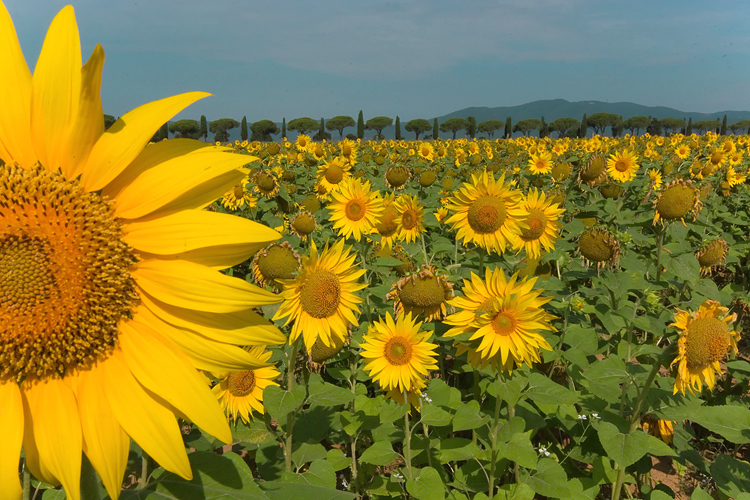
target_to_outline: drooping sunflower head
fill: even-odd
[[[394,312],[397,317],[410,313],[415,316],[423,313],[426,321],[439,320],[445,316],[447,301],[453,297],[453,286],[446,275],[439,274],[434,266],[423,265],[420,271],[396,282],[386,296],[386,300],[394,300]]]
[[[397,221],[399,214],[399,210],[392,204],[384,206],[383,212],[381,214],[380,219],[375,226],[375,228],[380,235],[382,245],[387,246],[391,246],[397,237],[398,229]]]
[[[564,191],[560,189],[551,189],[547,190],[545,194],[547,199],[552,204],[557,204],[559,208],[564,208],[566,200],[566,195]]]
[[[437,174],[435,170],[429,169],[422,172],[419,177],[419,182],[420,186],[424,187],[428,187],[435,183],[437,179]]]
[[[594,153],[582,165],[579,174],[578,180],[579,184],[583,182],[592,187],[605,181],[606,179],[606,171],[607,161],[604,155],[599,153]]]
[[[312,214],[315,214],[319,210],[320,210],[322,206],[320,201],[315,194],[310,194],[299,203],[306,210]]]
[[[522,249],[526,250],[527,255],[533,259],[540,259],[543,250],[548,252],[553,250],[561,224],[559,220],[565,210],[545,198],[546,196],[535,189],[528,194],[524,203],[524,207],[528,214],[525,219],[525,223],[520,229],[521,233],[513,236],[513,247],[518,253]]]
[[[307,237],[317,228],[317,222],[314,215],[309,211],[303,209],[293,216],[290,223],[290,227],[293,233],[297,235],[302,241],[306,241]]]
[[[605,199],[617,199],[625,194],[625,190],[623,187],[616,184],[607,184],[599,187],[599,191]]]
[[[301,265],[301,258],[287,241],[280,243],[273,243],[257,253],[253,259],[251,265],[254,279],[259,285],[264,287],[269,286],[273,287],[276,291],[281,291],[283,287],[281,280],[291,280],[300,269]]]
[[[572,172],[572,167],[571,163],[567,162],[558,161],[551,170],[551,174],[554,180],[558,182],[561,182],[569,178]]]
[[[265,198],[273,198],[279,193],[279,183],[275,176],[270,171],[262,170],[255,173],[252,178],[252,182],[254,183],[254,191]]]
[[[700,265],[701,274],[705,275],[710,273],[712,269],[726,262],[729,247],[725,239],[719,238],[701,247],[695,255]]]
[[[370,182],[351,177],[341,183],[339,190],[333,193],[334,200],[330,207],[331,213],[330,219],[333,223],[333,228],[338,230],[345,239],[352,235],[356,241],[360,241],[362,236],[376,231],[376,225],[383,211],[383,203],[379,192],[370,190]]]
[[[327,245],[319,254],[313,240],[311,244],[310,255],[302,257],[302,268],[293,280],[284,281],[283,301],[273,319],[287,318],[285,325],[294,321],[289,341],[294,342],[302,333],[306,348],[310,349],[319,338],[327,345],[331,345],[335,336],[343,340],[347,336],[349,325],[357,325],[359,311],[357,304],[363,301],[355,292],[367,286],[357,281],[366,272],[354,265],[356,254],[351,253],[351,247],[344,248],[344,240],[339,240],[331,246]]]
[[[361,345],[362,350],[361,355],[366,361],[364,368],[373,380],[385,391],[392,390],[403,392],[418,390],[424,387],[424,380],[430,370],[437,368],[436,353],[437,345],[429,342],[430,332],[420,330],[422,323],[417,321],[411,314],[397,316],[395,320],[387,311],[386,316],[371,325]]]
[[[608,267],[616,267],[619,261],[620,243],[611,232],[603,228],[594,227],[587,230],[579,236],[578,249],[585,261],[592,262],[596,262],[597,268]]]
[[[321,364],[333,357],[341,351],[346,343],[346,339],[343,339],[337,336],[333,336],[331,345],[327,345],[319,338],[308,351],[308,357],[310,361],[317,364]]]
[[[513,236],[520,233],[527,213],[523,206],[523,196],[520,191],[512,189],[504,183],[504,174],[497,182],[491,173],[486,171],[472,175],[471,183],[464,183],[445,206],[454,214],[445,221],[457,231],[457,239],[463,239],[465,243],[474,243],[488,251],[502,253],[513,240]]]
[[[729,309],[720,305],[718,301],[708,300],[701,304],[698,310],[693,312],[678,310],[674,317],[675,321],[670,325],[680,330],[677,355],[670,366],[678,365],[674,393],[680,392],[684,394],[686,389],[693,393],[700,392],[704,383],[712,390],[715,383],[715,375],[722,372],[720,363],[731,349],[736,352],[740,333],[730,329],[730,324],[736,321],[737,314],[728,314]]]
[[[411,171],[407,166],[401,165],[396,165],[388,168],[385,173],[384,177],[387,185],[394,190],[402,190],[411,177]]]
[[[654,224],[659,221],[683,220],[686,215],[692,212],[694,217],[696,217],[702,206],[699,195],[699,191],[694,186],[691,180],[686,181],[681,179],[675,179],[666,185],[655,201],[655,209]]]

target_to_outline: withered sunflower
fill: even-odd
[[[386,300],[394,300],[394,313],[398,317],[409,312],[415,316],[423,313],[426,321],[441,320],[447,312],[446,304],[453,296],[453,286],[446,275],[439,274],[434,266],[423,265],[421,270],[396,282],[386,296]]]

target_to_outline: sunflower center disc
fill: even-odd
[[[353,221],[357,221],[361,219],[365,216],[365,210],[360,201],[358,200],[350,200],[347,204],[345,208],[346,215],[348,219]]]
[[[407,209],[402,215],[401,220],[402,224],[405,229],[410,230],[416,227],[417,223],[417,219],[416,215],[413,210]]]
[[[727,353],[730,347],[730,341],[729,328],[725,322],[713,317],[707,317],[694,320],[689,324],[687,329],[686,358],[688,367],[696,369],[702,368],[722,359]]]
[[[695,201],[695,189],[688,185],[679,183],[670,187],[661,193],[656,205],[656,209],[661,217],[668,220],[680,219],[686,215],[693,208]]]
[[[272,192],[275,188],[275,180],[271,174],[263,173],[259,176],[257,184],[260,189],[264,192]]]
[[[623,160],[617,160],[615,164],[615,169],[620,172],[625,172],[628,170],[629,166],[627,162]]]
[[[306,235],[310,234],[315,229],[316,225],[315,219],[311,215],[305,214],[301,214],[294,218],[292,225],[293,227],[299,234]]]
[[[107,355],[116,343],[118,322],[128,315],[137,298],[129,267],[136,261],[130,249],[121,239],[121,228],[109,203],[93,193],[86,193],[76,181],[69,181],[62,174],[49,172],[38,165],[29,169],[9,165],[0,169],[0,376],[10,376],[19,379],[32,375],[42,377],[89,364]]]
[[[501,228],[507,216],[507,212],[504,201],[494,196],[490,196],[484,195],[473,202],[468,211],[468,222],[471,228],[476,232],[480,234],[491,234]]]
[[[242,200],[244,197],[244,187],[241,185],[237,185],[233,190],[233,196],[238,200]]]
[[[328,182],[332,184],[337,184],[343,180],[344,173],[342,168],[337,165],[331,165],[326,169],[325,173],[325,177]]]
[[[391,365],[401,366],[408,363],[412,356],[412,349],[411,344],[407,339],[397,336],[390,339],[386,344],[384,351],[385,356]]]
[[[506,313],[498,313],[495,317],[492,322],[492,326],[495,332],[500,335],[506,336],[511,334],[515,329],[516,324],[515,319],[510,316]]]
[[[547,225],[547,218],[544,212],[537,208],[530,208],[527,220],[528,229],[521,228],[521,238],[526,241],[531,241],[539,239],[545,232]]]
[[[436,276],[429,275],[423,278],[418,276],[414,279],[410,279],[404,284],[399,293],[399,298],[404,305],[414,308],[428,308],[440,306],[445,301],[445,291],[443,287]]]
[[[392,206],[394,205],[390,205],[385,208],[381,217],[381,221],[376,227],[377,231],[381,236],[386,237],[393,235],[397,231],[397,226],[395,221],[398,216],[398,211]]]
[[[325,318],[333,315],[336,311],[338,307],[340,299],[340,283],[336,274],[328,270],[323,269],[319,269],[310,274],[302,287],[300,297],[302,309],[311,316],[315,318]]]
[[[279,245],[274,245],[267,250],[264,256],[262,254],[258,260],[258,268],[265,279],[269,281],[280,279],[291,279],[298,270],[300,266],[299,262],[290,248]]]
[[[253,371],[241,371],[239,372],[232,372],[228,377],[228,389],[231,394],[236,397],[244,397],[251,393],[255,386],[256,379]]]

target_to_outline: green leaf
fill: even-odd
[[[696,486],[696,487],[692,494],[690,498],[690,500],[713,500],[713,497],[698,486]]]
[[[280,422],[291,412],[297,410],[304,403],[306,391],[304,387],[300,385],[294,387],[292,391],[286,391],[275,385],[271,385],[266,387],[263,393],[264,400],[264,406],[272,418]]]
[[[510,376],[502,376],[496,383],[490,384],[488,388],[491,395],[498,397],[505,401],[510,406],[516,405],[521,395],[521,393],[528,383],[528,379],[520,372],[515,372]]]
[[[333,406],[346,405],[354,399],[354,395],[351,391],[329,383],[322,382],[318,383],[312,383],[308,386],[309,392],[308,400],[311,406],[318,406],[329,407]]]
[[[351,459],[345,456],[341,450],[336,448],[331,448],[327,453],[326,461],[331,464],[334,470],[337,471],[345,469],[351,466]]]
[[[317,460],[312,462],[307,471],[302,474],[288,473],[284,473],[293,476],[293,477],[291,482],[303,483],[328,488],[336,488],[336,472],[331,464],[323,460]]]
[[[374,260],[374,265],[378,267],[388,267],[386,268],[396,267],[400,266],[404,264],[404,262],[398,259],[391,257],[379,257]]]
[[[718,454],[710,466],[710,471],[718,489],[723,493],[732,498],[737,498],[743,493],[750,492],[750,466],[747,462],[741,461],[724,454]]]
[[[445,500],[445,490],[442,479],[436,470],[431,467],[426,467],[421,469],[418,477],[413,480],[407,480],[406,484],[406,488],[409,493],[418,500]]]
[[[537,467],[537,454],[530,440],[531,431],[524,433],[515,433],[508,442],[503,444],[498,444],[499,455],[507,459],[518,463],[520,466],[532,469]]]
[[[535,494],[529,485],[522,483],[515,483],[511,484],[507,484],[501,485],[492,500],[533,500]]]
[[[541,458],[537,465],[537,471],[526,479],[526,483],[537,493],[544,496],[556,498],[569,496],[569,489],[567,484],[568,478],[562,466],[554,460],[547,458]]]
[[[676,454],[672,449],[660,440],[637,429],[628,434],[621,433],[616,426],[608,422],[600,422],[597,426],[597,430],[600,442],[607,453],[608,457],[613,460],[622,467],[626,467],[634,463],[649,452],[658,456],[672,456]]]
[[[398,457],[398,453],[394,451],[390,442],[384,441],[377,441],[361,454],[360,459],[361,462],[369,463],[375,465],[387,465],[394,461]]]
[[[596,351],[598,347],[598,341],[596,331],[592,328],[585,327],[578,325],[571,325],[564,331],[564,343],[571,348],[563,352],[563,356],[567,359],[585,369],[588,365],[586,356]]]
[[[620,394],[620,384],[627,380],[628,374],[625,364],[622,360],[614,356],[609,357],[592,364],[590,367],[583,375],[588,382],[591,393],[611,403],[619,400]]]
[[[269,500],[275,500],[305,499],[326,500],[350,500],[356,497],[351,493],[330,488],[326,488],[309,484],[305,484],[286,482],[270,481],[268,482],[260,482],[259,484]]]
[[[256,419],[244,424],[241,420],[235,422],[235,426],[232,427],[232,434],[234,439],[244,444],[256,446],[267,441],[275,440],[274,434],[267,430],[264,420]]]
[[[481,451],[476,444],[474,444],[472,440],[464,438],[449,438],[441,440],[440,444],[440,451],[438,455],[441,462],[445,463],[455,461],[469,460],[479,455]]]
[[[295,443],[293,447],[292,458],[298,468],[307,463],[324,458],[328,455],[325,449],[320,443]]]
[[[247,465],[239,455],[232,453],[221,455],[209,452],[192,452],[188,456],[193,474],[193,479],[188,481],[170,472],[163,471],[155,474],[154,481],[144,490],[135,491],[131,494],[124,491],[120,498],[124,500],[142,499],[151,498],[155,499],[168,498],[199,498],[207,500],[216,500],[229,498],[245,500],[269,500],[253,478],[252,473]]]
[[[663,264],[667,271],[677,276],[680,280],[684,280],[690,283],[696,283],[700,278],[700,266],[695,256],[691,253],[689,254],[683,254],[673,258],[669,258],[664,260]]]
[[[489,416],[483,415],[480,414],[480,407],[478,401],[472,400],[464,404],[461,404],[457,409],[452,421],[452,424],[454,432],[465,430],[472,430],[482,426],[489,420]]]
[[[451,423],[452,415],[433,403],[427,403],[423,400],[421,407],[421,422],[431,426],[445,426]]]
[[[741,444],[750,443],[750,411],[747,407],[735,406],[703,406],[696,409],[689,419],[713,432],[716,432],[726,439],[737,444]]]
[[[563,386],[554,382],[540,373],[533,372],[529,378],[529,384],[524,395],[536,402],[548,405],[556,405],[573,404],[578,402],[578,397],[574,392]]]

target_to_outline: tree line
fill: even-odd
[[[534,133],[540,137],[547,137],[554,133],[559,137],[586,137],[590,129],[594,135],[608,135],[619,137],[626,131],[632,135],[639,135],[646,132],[652,135],[667,135],[672,133],[701,134],[712,131],[722,135],[746,133],[750,134],[750,120],[741,120],[728,126],[726,114],[722,120],[702,120],[694,122],[690,119],[666,118],[659,119],[649,116],[635,116],[624,119],[615,113],[599,112],[587,117],[585,113],[580,121],[571,117],[559,118],[548,124],[543,117],[522,119],[514,123],[509,115],[505,120],[488,120],[478,123],[474,116],[448,118],[438,125],[438,119],[429,120],[420,118],[408,121],[403,127],[406,132],[413,133],[415,140],[440,138],[440,131],[455,140],[461,131],[465,137],[473,139],[479,134],[491,139],[496,137],[511,138],[515,132],[527,137]],[[246,116],[240,121],[230,118],[223,118],[209,122],[204,115],[199,120],[183,119],[163,125],[155,135],[154,141],[170,137],[200,139],[206,141],[210,131],[214,141],[227,142],[230,136],[229,130],[240,127],[240,140],[268,142],[275,140],[273,136],[287,137],[288,130],[301,134],[311,135],[313,140],[332,140],[332,132],[337,132],[339,141],[343,139],[345,129],[356,127],[356,133],[345,134],[348,139],[363,139],[366,130],[374,131],[376,140],[384,138],[383,130],[394,124],[393,117],[379,116],[364,120],[361,110],[356,121],[351,116],[339,115],[326,120],[301,117],[287,121],[284,117],[280,128],[274,121],[266,119],[248,123]],[[396,115],[395,122],[395,140],[406,139],[401,130],[401,119]],[[104,115],[106,129],[115,122],[115,116]]]

